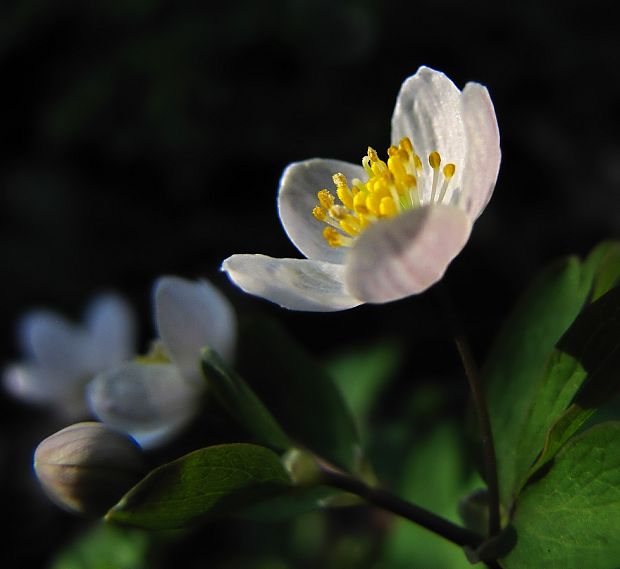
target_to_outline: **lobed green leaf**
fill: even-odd
[[[489,357],[484,373],[498,460],[498,471],[502,503],[508,510],[529,476],[551,458],[589,418],[600,401],[600,388],[620,366],[609,361],[605,373],[592,373],[595,362],[605,361],[614,349],[616,339],[620,339],[620,328],[612,315],[619,301],[614,292],[606,294],[608,287],[615,285],[620,274],[620,243],[605,242],[595,248],[584,262],[570,258],[554,264],[539,276],[522,298],[504,327]],[[591,393],[583,400],[575,399],[585,382],[592,385]],[[581,313],[592,299],[598,300]]]
[[[517,546],[500,562],[505,569],[521,569],[533,567],[537,569],[617,569],[620,558],[620,540],[617,535],[620,521],[620,422],[610,422],[597,425],[570,440],[558,453],[546,473],[528,485],[518,497],[512,522],[517,534]]]

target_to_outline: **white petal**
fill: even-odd
[[[358,306],[362,302],[351,296],[345,289],[343,283],[344,266],[312,260],[288,259],[277,259],[262,255],[234,255],[224,261],[222,268],[233,282],[246,292],[266,299],[292,310],[313,311],[338,311]]]
[[[226,298],[216,287],[205,281],[197,282],[171,276],[160,277],[155,283],[154,292],[155,316],[158,333],[173,360],[188,378],[192,377],[201,382],[199,368],[200,352],[202,348],[208,345],[219,353],[223,358],[230,360],[233,355],[236,333],[236,318],[232,307]]]
[[[409,137],[413,143],[416,153],[420,156],[427,175],[432,174],[427,158],[431,152],[436,151],[440,153],[443,163],[456,163],[456,172],[451,184],[452,188],[459,188],[466,155],[466,135],[461,113],[461,92],[447,76],[442,73],[426,67],[420,67],[416,74],[406,79],[402,85],[398,95],[392,119],[392,143],[397,144],[403,136]],[[424,198],[428,199],[430,195],[430,183],[424,190]]]
[[[49,377],[44,374],[38,366],[25,364],[17,364],[6,367],[3,373],[3,386],[13,396],[21,400],[36,404],[48,403],[53,397],[55,390],[58,386],[54,381],[48,381]]]
[[[135,337],[135,317],[131,308],[125,300],[115,295],[102,295],[94,299],[88,306],[86,317],[86,322],[90,335],[90,342],[92,350],[92,363],[94,372],[99,372],[127,361],[134,355]]]
[[[335,187],[331,176],[337,173],[343,173],[350,182],[356,177],[365,181],[367,177],[362,167],[342,161],[317,158],[291,164],[284,170],[280,183],[278,197],[278,206],[280,219],[289,238],[304,256],[310,259],[341,264],[344,258],[344,251],[340,248],[330,247],[322,236],[326,225],[313,217],[312,211],[318,202],[317,194],[321,189],[328,188],[335,196]]]
[[[29,364],[19,364],[8,366],[3,372],[3,386],[11,395],[18,399],[33,404],[50,406],[56,414],[64,420],[70,421],[84,418],[88,416],[88,409],[85,398],[85,381],[91,377],[77,377],[71,382],[62,377],[54,376],[48,368]]]
[[[476,83],[468,83],[463,90],[462,97],[463,117],[467,138],[467,155],[462,180],[463,201],[460,203],[473,221],[477,218],[488,202],[492,194],[498,174],[501,157],[499,141],[499,131],[494,108],[486,88]]]
[[[379,222],[365,231],[358,239],[349,254],[345,275],[345,283],[352,294],[366,302],[379,303],[391,301],[422,292],[440,279],[454,257],[461,251],[468,239],[471,229],[471,222],[464,212],[454,207],[440,205],[424,207],[412,210],[385,221]]]
[[[55,313],[41,311],[28,314],[19,322],[18,333],[23,350],[42,368],[43,372],[69,383],[73,382],[76,378],[89,373],[90,367],[88,343],[88,338],[85,331],[69,323],[63,318]]]
[[[142,364],[133,362],[99,374],[88,386],[87,393],[89,405],[94,415],[110,427],[126,432],[132,436],[145,448],[151,448],[163,443],[176,434],[195,414],[198,408],[200,392],[194,384],[190,384],[184,379],[175,365],[169,364]]]

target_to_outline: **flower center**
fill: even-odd
[[[341,172],[333,175],[337,198],[328,189],[323,189],[318,192],[318,203],[312,211],[312,215],[318,220],[328,225],[323,232],[323,237],[331,247],[351,246],[356,238],[370,225],[385,218],[390,218],[406,210],[417,208],[424,205],[444,202],[449,184],[455,173],[456,165],[450,162],[441,168],[441,157],[435,150],[428,155],[428,161],[432,174],[425,172],[421,159],[415,152],[411,140],[406,136],[399,143],[398,147],[391,145],[387,152],[388,156],[387,162],[380,159],[376,151],[370,146],[361,163],[369,178],[365,183],[358,179],[352,179],[351,184]],[[430,183],[430,195],[426,187]]]

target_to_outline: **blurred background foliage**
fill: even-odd
[[[463,449],[451,426],[436,427],[442,420],[463,423],[465,387],[451,341],[433,293],[382,307],[369,306],[340,314],[288,313],[230,287],[218,269],[221,260],[235,252],[260,252],[276,256],[296,256],[278,221],[274,198],[280,173],[289,162],[319,156],[359,162],[369,144],[381,150],[389,145],[391,111],[402,80],[423,64],[445,71],[461,88],[470,79],[487,85],[494,101],[502,135],[503,161],[495,196],[478,222],[468,249],[453,263],[446,280],[480,360],[519,291],[549,259],[571,253],[585,254],[600,239],[617,236],[620,229],[620,125],[619,29],[605,2],[579,2],[560,7],[552,2],[409,2],[298,0],[208,2],[151,0],[93,1],[4,0],[0,5],[0,121],[4,149],[0,155],[0,259],[4,284],[0,330],[3,363],[19,357],[14,337],[15,320],[27,307],[49,306],[77,320],[89,296],[110,288],[126,294],[140,315],[142,350],[151,334],[149,288],[155,276],[167,273],[214,279],[242,313],[258,311],[277,318],[321,360],[331,360],[337,376],[340,353],[365,349],[387,336],[400,354],[387,347],[384,377],[366,379],[362,389],[340,382],[361,420],[382,479],[412,498],[430,493],[419,479],[428,474],[407,455],[419,451],[444,474],[434,482],[454,493],[467,490],[472,477],[448,449]],[[377,513],[359,509],[326,517],[315,512],[277,527],[230,521],[211,527],[159,559],[183,559],[186,566],[251,567],[249,561],[230,556],[241,530],[256,567],[361,567],[382,558],[376,536],[393,522]],[[34,445],[58,427],[47,414],[0,395],[0,504],[10,525],[0,557],[6,567],[44,567],[85,525],[46,502],[28,470]],[[429,561],[414,561],[408,548],[383,563],[385,567],[432,566]],[[213,439],[237,434],[222,421],[212,420]],[[426,545],[428,534],[388,540]],[[172,450],[191,448],[191,437]],[[143,547],[143,538],[122,537]],[[427,504],[445,511],[449,503]]]

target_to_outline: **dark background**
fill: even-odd
[[[459,367],[432,294],[384,306],[369,306],[338,314],[288,313],[261,300],[244,296],[217,271],[222,260],[235,252],[260,252],[275,256],[299,256],[280,227],[274,200],[280,173],[289,162],[319,156],[359,162],[369,144],[383,150],[389,145],[391,112],[401,82],[423,64],[444,71],[460,87],[472,79],[489,87],[500,125],[503,159],[495,194],[463,254],[451,266],[447,281],[480,360],[519,291],[549,260],[567,254],[584,254],[601,239],[617,236],[620,229],[620,98],[618,25],[603,2],[564,4],[526,0],[516,3],[467,2],[295,1],[231,1],[214,7],[203,1],[128,0],[79,2],[32,0],[4,0],[0,5],[0,228],[0,260],[3,288],[0,334],[2,363],[19,358],[13,328],[20,313],[34,306],[49,306],[77,320],[91,295],[109,288],[124,293],[135,306],[141,321],[141,349],[151,334],[149,290],[154,277],[165,273],[213,279],[242,313],[258,311],[275,316],[318,357],[389,333],[411,345],[408,382],[431,374],[449,378]],[[4,515],[14,526],[3,552],[14,567],[42,567],[73,521],[42,500],[27,471],[34,444],[53,429],[46,414],[0,395],[0,472]]]

